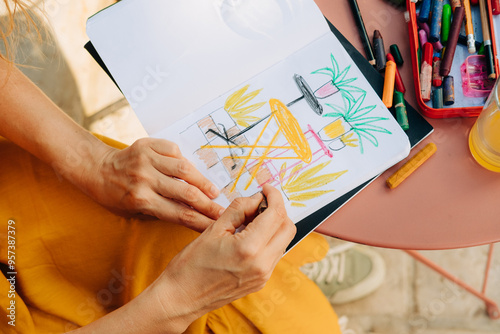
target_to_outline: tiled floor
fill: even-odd
[[[486,315],[484,303],[450,281],[443,278],[427,267],[417,262],[403,251],[376,248],[384,259],[387,267],[387,275],[385,281],[379,289],[364,299],[349,304],[335,307],[338,315],[347,315],[349,319],[348,328],[359,334],[416,334],[420,333],[437,334],[445,334],[500,333],[500,320],[492,320]],[[434,262],[442,266],[458,278],[476,289],[481,290],[488,246],[483,246],[466,249],[420,252]],[[490,298],[500,303],[500,248],[497,246],[489,278],[487,293]]]
[[[88,125],[91,130],[111,137],[129,144],[146,134],[133,112],[128,106],[120,107],[121,94],[82,47],[87,40],[85,33],[85,21],[88,16],[113,2],[109,0],[89,0],[83,1],[49,0],[45,2],[47,20],[51,28],[47,31],[52,40],[37,47],[36,43],[26,41],[24,45],[26,62],[41,68],[23,70],[60,105],[65,111],[82,124],[98,111],[108,107],[118,110]],[[484,303],[415,261],[403,251],[386,249],[376,249],[384,258],[387,268],[387,276],[381,288],[365,299],[335,308],[339,315],[345,315],[349,318],[346,334],[415,334],[419,333],[436,334],[475,334],[500,333],[500,320],[491,320],[486,316]],[[467,249],[423,252],[429,258],[446,268],[459,278],[477,289],[481,289],[488,246]],[[500,304],[500,245],[496,250],[487,292],[492,299]]]

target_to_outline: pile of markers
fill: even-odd
[[[465,44],[470,54],[474,54],[478,52],[485,55],[488,78],[495,79],[496,77],[490,30],[488,11],[488,6],[498,6],[498,0],[481,0],[473,2],[479,4],[483,34],[483,43],[476,42],[471,10],[471,0],[451,0],[449,4],[442,0],[421,0],[417,17],[417,22],[419,29],[418,34],[420,45],[419,52],[420,86],[422,99],[426,102],[432,100],[433,108],[441,108],[453,105],[455,101],[454,79],[450,74],[457,44]],[[461,29],[465,24],[465,35],[460,35]],[[498,8],[492,8],[492,12],[498,12]]]
[[[401,66],[404,62],[397,44],[390,45],[390,53],[385,54],[385,50],[382,35],[378,30],[375,30],[373,40],[373,45],[375,53],[375,65],[378,71],[385,71],[384,84],[382,99],[382,101],[387,108],[394,107],[397,121],[403,130],[408,130],[409,126],[404,96],[406,89],[397,66]]]
[[[387,108],[394,106],[397,121],[403,130],[408,130],[409,126],[404,97],[406,90],[397,66],[401,66],[404,62],[397,44],[390,45],[390,53],[386,54],[383,39],[380,31],[376,30],[373,35],[373,49],[370,41],[360,11],[357,0],[349,0],[350,6],[366,53],[369,63],[375,67],[380,72],[385,71],[385,77],[382,101]]]

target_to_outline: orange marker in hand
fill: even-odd
[[[385,106],[388,108],[392,107],[395,82],[396,74],[396,64],[393,60],[386,61],[385,77],[383,95],[382,100]]]

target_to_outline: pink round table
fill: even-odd
[[[465,247],[491,243],[500,241],[500,174],[488,171],[479,166],[469,153],[467,141],[469,130],[476,119],[453,118],[451,119],[428,119],[434,128],[434,133],[420,144],[410,153],[410,157],[429,142],[434,142],[438,148],[437,153],[431,158],[396,189],[391,190],[385,185],[385,181],[404,161],[390,169],[362,191],[318,228],[318,232],[346,240],[374,246],[402,249],[444,249]],[[400,70],[407,90],[405,97],[410,104],[417,108],[412,74],[407,25],[404,18],[404,8],[397,8],[387,1],[379,0],[358,0],[367,30],[370,36],[376,28],[381,31],[386,49],[392,44],[398,44],[405,62]],[[331,0],[315,0],[323,13],[352,44],[364,54],[360,38],[347,1]]]

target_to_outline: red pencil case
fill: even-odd
[[[458,45],[453,64],[452,71],[454,79],[455,95],[460,97],[458,102],[453,105],[440,108],[433,108],[432,101],[426,102],[422,99],[420,80],[419,55],[420,42],[418,33],[419,29],[417,22],[417,10],[416,4],[410,0],[407,0],[407,13],[409,17],[408,23],[413,76],[417,102],[423,114],[428,117],[435,118],[468,117],[478,116],[482,109],[485,98],[477,97],[464,97],[464,90],[462,87],[462,76],[461,69],[466,62],[469,56],[477,56],[477,53],[473,55],[468,54],[466,46]],[[499,72],[499,63],[497,57],[497,46],[493,22],[493,17],[490,6],[488,6],[489,21],[495,68],[498,78]],[[482,41],[482,36],[481,34],[477,40]],[[473,8],[473,10],[478,10],[478,8]]]

